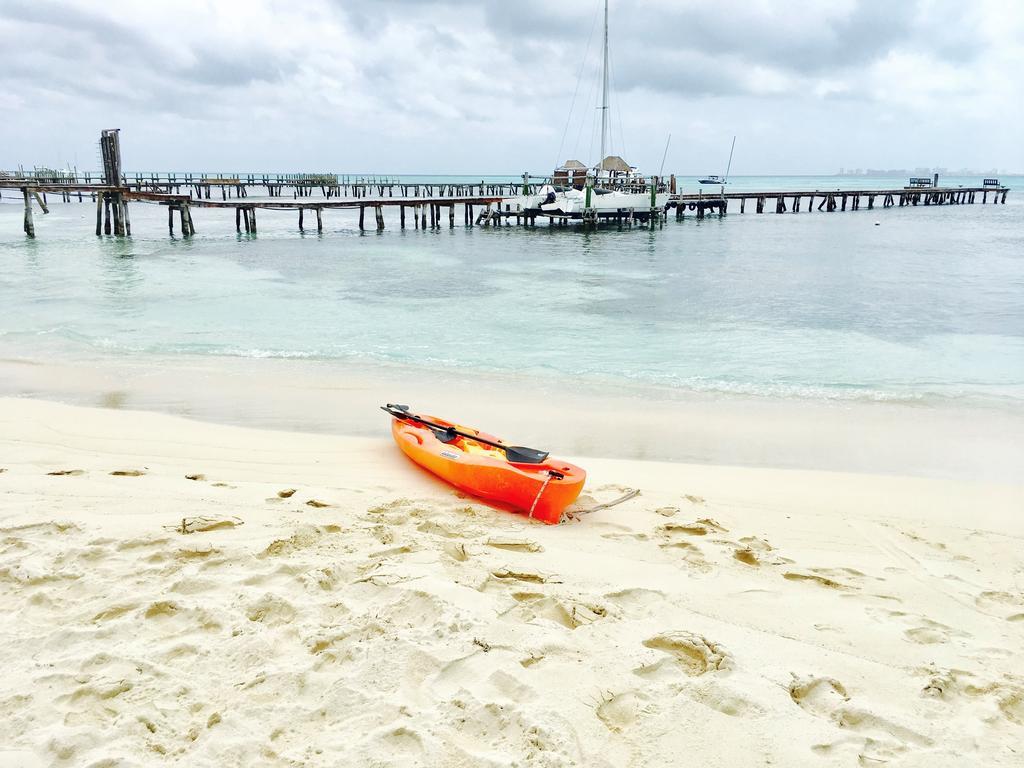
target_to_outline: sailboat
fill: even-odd
[[[716,175],[709,175],[698,180],[699,184],[720,185],[724,185],[728,183],[728,176],[731,169],[731,164],[735,146],[736,138],[734,135],[732,142],[727,169],[724,177],[720,177]]]
[[[596,215],[620,212],[638,211],[649,212],[653,207],[664,208],[670,198],[668,192],[656,192],[653,196],[650,190],[634,192],[624,191],[628,187],[646,187],[648,182],[643,175],[619,156],[607,154],[611,122],[609,99],[609,43],[608,0],[605,0],[602,75],[600,161],[590,168],[576,160],[568,161],[556,169],[552,177],[553,184],[542,186],[537,194],[502,201],[507,210],[518,210],[582,218],[585,212],[591,211]]]

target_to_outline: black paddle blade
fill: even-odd
[[[550,454],[547,452],[525,447],[517,446],[503,446],[498,446],[504,451],[509,462],[513,463],[534,464],[539,464],[544,462]]]
[[[433,433],[439,441],[446,444],[454,442],[459,436],[455,430],[451,429],[445,429],[433,427],[428,427]]]
[[[419,423],[430,429],[441,442],[450,443],[459,437],[470,439],[499,449],[505,452],[507,460],[512,463],[531,464],[541,464],[550,456],[548,452],[520,446],[509,446],[486,439],[475,434],[464,432],[453,427],[434,423],[409,412],[409,406],[389,403],[380,408],[397,419],[403,419]]]

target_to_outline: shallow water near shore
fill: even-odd
[[[189,241],[168,237],[165,208],[132,204],[132,239],[95,238],[93,205],[51,201],[50,215],[36,214],[37,239],[29,242],[21,233],[21,201],[7,195],[0,202],[0,345],[6,357],[48,360],[204,356],[392,363],[453,371],[504,373],[617,386],[820,400],[948,401],[1016,408],[1024,397],[1024,204],[1020,180],[1009,180],[1011,191],[1007,205],[950,206],[789,215],[733,213],[722,219],[669,221],[660,229],[603,230],[595,233],[549,229],[443,227],[436,231],[398,230],[397,209],[388,209],[386,231],[359,233],[354,212],[325,211],[325,233],[298,232],[294,212],[260,212],[258,236],[236,235],[230,210],[194,209],[198,234]],[[790,178],[736,180],[730,189],[892,187],[898,179]]]

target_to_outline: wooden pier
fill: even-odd
[[[911,206],[958,205],[981,203],[1005,203],[1009,189],[1005,186],[984,185],[975,187],[935,187],[909,186],[899,189],[878,189],[816,190],[757,192],[736,192],[715,194],[671,195],[669,206],[675,209],[677,219],[683,219],[688,210],[701,220],[708,214],[726,215],[732,201],[739,201],[739,213],[746,213],[748,202],[755,213],[798,213],[802,210],[828,212],[867,209],[875,209],[877,200],[882,208]]]
[[[324,199],[349,198],[355,199],[378,198],[443,197],[508,197],[522,193],[524,183],[518,180],[457,182],[440,180],[423,182],[387,177],[358,177],[328,173],[282,174],[260,173],[227,174],[213,173],[127,173],[119,170],[108,178],[119,179],[118,184],[107,184],[107,173],[42,171],[0,172],[0,186],[20,185],[62,189],[75,195],[79,189],[114,186],[130,191],[172,194],[190,194],[195,199],[214,200],[244,199],[254,196],[297,199],[311,197],[318,192]],[[527,179],[528,193],[533,193],[540,184]]]
[[[630,180],[629,192],[651,192],[651,206],[586,211],[571,215],[513,208],[513,198],[535,193],[546,180],[524,174],[521,181],[490,183],[414,183],[388,178],[354,180],[330,174],[251,174],[228,177],[211,174],[185,174],[179,179],[173,174],[127,174],[123,170],[117,129],[102,131],[100,146],[104,170],[98,175],[56,172],[0,173],[0,197],[5,190],[16,190],[24,205],[24,231],[28,237],[35,237],[33,203],[48,214],[48,194],[60,195],[64,202],[92,200],[96,206],[95,235],[131,236],[129,201],[167,206],[169,234],[174,235],[176,218],[180,234],[186,238],[196,232],[192,208],[233,209],[237,233],[257,234],[257,210],[296,212],[299,232],[306,230],[306,214],[315,217],[316,232],[323,232],[325,211],[358,210],[358,229],[385,230],[385,209],[398,209],[398,226],[422,230],[456,226],[457,208],[461,208],[463,225],[536,227],[538,218],[553,227],[580,224],[593,229],[603,224],[629,228],[637,224],[662,225],[674,209],[677,221],[691,213],[698,221],[710,215],[725,216],[735,203],[740,213],[773,213],[826,212],[912,206],[949,206],[1006,202],[1009,189],[988,178],[978,187],[940,187],[926,179],[911,179],[911,185],[899,189],[792,190],[675,194],[675,177]],[[249,189],[261,186],[267,190],[266,199],[249,199]],[[366,212],[373,216],[372,228],[367,226]],[[219,187],[220,201],[210,194]],[[291,201],[283,194],[288,189],[292,194]]]

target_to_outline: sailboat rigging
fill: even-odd
[[[609,2],[604,0],[603,17],[603,48],[602,55],[600,115],[600,154],[595,164],[588,165],[577,160],[569,160],[556,168],[552,176],[552,184],[543,185],[537,194],[504,201],[507,210],[520,210],[579,217],[587,212],[649,210],[655,207],[664,207],[668,201],[668,193],[652,191],[646,178],[620,156],[608,154],[611,135],[609,25]]]

